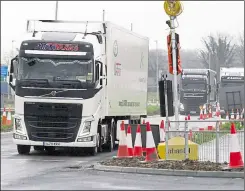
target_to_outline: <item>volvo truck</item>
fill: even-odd
[[[217,91],[216,72],[212,70],[208,69],[183,69],[181,76],[179,92],[180,96],[180,113],[185,115],[190,114],[198,114],[200,113],[200,109],[199,107],[204,105],[205,104],[210,104],[216,102],[217,96]]]
[[[18,55],[11,60],[8,79],[9,84],[15,92],[15,109],[13,133],[13,141],[17,146],[18,154],[28,154],[33,146],[36,151],[45,150],[52,153],[57,147],[80,148],[93,155],[99,152],[114,150],[117,143],[117,120],[130,120],[135,123],[139,123],[141,117],[147,117],[147,88],[148,66],[149,39],[110,22],[104,22],[36,20],[27,22],[27,32],[31,33],[31,37],[22,41],[20,46]]]
[[[244,68],[237,68],[233,67],[229,68],[221,67],[220,70],[220,75],[219,96],[219,100],[221,112],[221,115],[224,119],[228,111],[229,115],[231,114],[232,110],[236,113],[238,108],[239,113],[243,110],[244,106]]]

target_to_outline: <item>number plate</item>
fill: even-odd
[[[196,114],[196,111],[190,111],[191,114]]]
[[[44,142],[43,145],[46,146],[60,146],[60,143],[58,142]]]

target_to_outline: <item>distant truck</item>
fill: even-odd
[[[230,115],[232,111],[233,108],[234,113],[236,113],[238,108],[239,112],[241,112],[244,107],[244,68],[236,68],[234,67],[230,68],[226,68],[222,67],[221,69],[220,67],[220,74],[219,95],[219,100],[221,111],[221,117],[225,117],[227,112],[228,112],[230,117]]]
[[[45,150],[52,153],[56,147],[64,147],[81,148],[93,155],[104,150],[111,151],[115,148],[117,141],[117,120],[131,120],[135,123],[139,123],[141,117],[147,117],[147,87],[149,39],[141,36],[131,31],[109,22],[63,21],[37,20],[39,21],[28,21],[28,31],[33,33],[33,39],[22,41],[18,55],[11,60],[8,80],[10,85],[15,92],[15,110],[13,134],[13,140],[17,147],[19,154],[28,154],[32,145],[37,150]],[[79,31],[71,31],[70,24],[78,26]],[[62,31],[56,24],[64,26],[69,30]],[[47,25],[53,29],[41,29]],[[31,28],[33,22],[35,22],[36,29]]]
[[[215,71],[208,69],[183,69],[181,76],[179,88],[180,104],[180,113],[185,115],[190,114],[198,114],[200,113],[200,109],[199,107],[204,105],[208,103],[215,102],[217,98],[217,76]]]

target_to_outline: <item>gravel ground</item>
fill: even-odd
[[[161,161],[143,162],[141,161],[144,161],[144,157],[140,157],[136,158],[114,158],[107,160],[103,161],[100,163],[101,165],[112,166],[133,167],[149,168],[166,169],[184,170],[203,171],[223,171],[225,166],[227,166],[227,164],[214,163],[209,161],[205,162],[188,160],[189,159],[182,161],[173,161],[175,160],[169,161]],[[228,170],[231,171],[244,172],[244,168],[240,169]]]

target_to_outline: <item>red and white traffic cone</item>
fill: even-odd
[[[12,123],[12,118],[10,108],[8,110],[7,116],[6,125],[11,125]]]
[[[160,126],[160,130],[159,128],[160,132],[160,142],[165,142],[165,134],[166,136],[165,131],[164,124],[164,120],[162,120]]]
[[[4,106],[4,109],[2,119],[2,125],[6,125],[7,123],[7,119],[6,108]]]
[[[119,143],[117,155],[117,158],[123,158],[128,157],[128,151],[127,144],[126,135],[124,122],[123,120],[120,126],[120,130]]]
[[[229,112],[227,110],[226,117],[226,118],[224,119],[229,120]]]
[[[230,119],[233,120],[235,119],[234,112],[234,110],[232,108],[231,115]]]
[[[134,147],[133,152],[133,156],[135,157],[139,157],[143,156],[142,144],[141,133],[141,129],[139,123],[137,126],[136,135]]]
[[[145,124],[146,123],[145,120],[144,118],[142,124]]]
[[[146,155],[145,162],[147,162],[157,160],[159,159],[158,156],[154,140],[153,136],[149,122],[147,122],[146,125]]]
[[[132,126],[128,125],[126,138],[127,140],[128,155],[130,157],[134,156],[133,155],[133,149],[132,140],[131,127]]]
[[[216,109],[216,116],[219,117],[220,115],[220,107],[219,102],[217,102]]]
[[[241,152],[238,138],[236,132],[235,124],[233,122],[231,125],[230,135],[231,141],[230,162],[229,165],[230,168],[242,168],[244,165]]]
[[[244,107],[240,114],[240,119],[243,120],[244,111]]]
[[[188,114],[187,119],[188,120],[190,120],[191,116],[190,118],[190,114]]]
[[[203,108],[204,110],[204,117],[203,115],[204,119],[207,119],[207,112],[205,104]]]
[[[199,120],[200,118],[200,120],[204,119],[203,114],[203,109],[201,107],[200,112]]]
[[[237,109],[236,118],[238,121],[240,118],[239,109]]]

